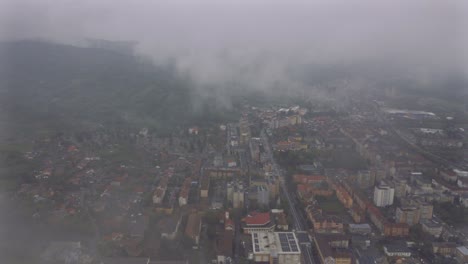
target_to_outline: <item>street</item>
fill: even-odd
[[[262,140],[264,144],[265,149],[272,165],[273,169],[274,176],[278,176],[280,180],[281,186],[281,192],[286,199],[288,204],[289,210],[292,216],[294,223],[294,232],[307,231],[307,225],[304,219],[297,213],[295,204],[297,204],[295,197],[291,197],[290,193],[289,193],[285,184],[285,180],[279,169],[277,164],[274,159],[268,139],[265,132],[262,129],[261,136]],[[311,264],[315,264],[312,254],[311,247],[301,246],[301,252],[305,263]]]

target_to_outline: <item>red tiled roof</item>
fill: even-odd
[[[248,226],[259,226],[268,224],[270,221],[270,216],[269,212],[264,213],[252,212],[246,217],[241,220]]]
[[[79,150],[75,147],[77,146],[72,145],[70,146],[69,146],[67,150],[69,151],[67,152],[71,152]]]
[[[317,175],[310,175],[300,174],[296,174],[293,176],[294,182],[311,183],[325,181],[326,179],[326,177],[325,176]]]

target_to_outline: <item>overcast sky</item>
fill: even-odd
[[[268,58],[267,75],[282,72],[285,64],[293,62],[307,63],[311,62],[344,63],[373,59],[412,63],[437,70],[464,70],[467,74],[468,18],[468,1],[460,0],[285,0],[154,0],[0,0],[0,36],[2,40],[34,37],[69,43],[80,43],[84,38],[89,37],[117,40],[135,40],[139,42],[138,50],[159,60],[172,56],[178,56],[180,67],[194,72],[203,81],[222,79],[231,74],[234,67],[237,71],[245,65],[250,65],[257,58]],[[229,53],[229,63],[219,60],[219,55]]]

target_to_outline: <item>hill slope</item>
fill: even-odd
[[[165,130],[184,123],[189,123],[207,113],[193,113],[192,100],[195,95],[191,93],[189,80],[179,77],[170,67],[158,67],[133,56],[115,53],[111,51],[38,42],[0,43],[0,102],[2,115],[0,118],[11,132],[15,129],[15,125],[40,129],[63,129],[95,124],[115,124],[124,123],[128,125],[145,126],[158,130]]]

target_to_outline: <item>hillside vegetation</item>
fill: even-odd
[[[71,46],[38,42],[0,43],[0,102],[1,108],[0,123],[9,135],[28,132],[45,133],[70,129],[81,129],[98,125],[121,125],[139,127],[148,127],[158,132],[164,133],[179,125],[192,124],[204,120],[208,122],[219,120],[229,113],[207,102],[195,112],[192,103],[198,99],[188,79],[180,76],[170,66],[156,66],[140,58],[102,49],[82,48]]]

